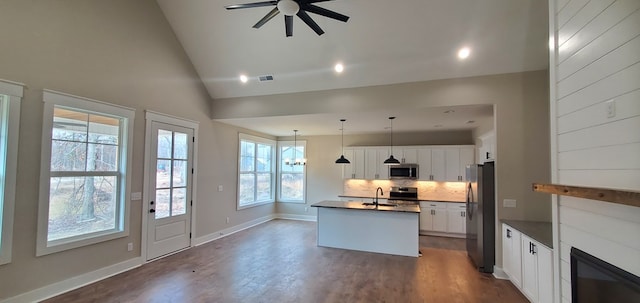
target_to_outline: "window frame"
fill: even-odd
[[[0,100],[0,265],[10,263],[12,259],[12,248],[16,182],[19,138],[20,107],[24,89],[24,84],[4,80],[0,80],[0,95],[6,96],[6,100]]]
[[[276,159],[277,161],[276,154],[277,142],[274,140],[242,133],[239,133],[238,138],[238,149],[237,154],[238,158],[237,165],[237,210],[239,210],[267,204],[275,202],[276,192]],[[241,191],[240,187],[241,185],[241,175],[243,174],[250,173],[257,174],[255,162],[255,157],[254,160],[254,168],[252,172],[241,172],[242,150],[242,141],[250,142],[255,144],[255,154],[257,155],[257,144],[267,145],[271,147],[271,158],[270,173],[271,177],[270,192],[270,198],[266,200],[255,201],[251,203],[241,203],[240,199]],[[257,185],[254,189],[254,197],[257,197]],[[255,179],[257,183],[257,178],[255,178]]]
[[[135,109],[82,97],[75,96],[50,90],[44,90],[43,95],[44,108],[43,116],[41,164],[38,216],[38,228],[37,235],[36,256],[40,256],[94,244],[118,238],[129,236],[130,199],[133,146],[133,133],[135,113]],[[88,233],[67,238],[48,241],[49,197],[51,170],[52,137],[54,106],[63,107],[79,111],[124,119],[120,124],[119,135],[118,192],[116,200],[116,227],[110,230]]]
[[[302,174],[303,178],[302,200],[284,199],[282,196],[282,186],[281,181],[283,172],[281,168],[284,163],[285,159],[282,155],[282,147],[294,147],[294,145],[303,147],[303,153],[297,158],[302,158],[306,159],[307,147],[307,140],[298,140],[296,141],[278,141],[278,159],[277,176],[278,198],[277,202],[288,203],[306,204],[307,174],[307,169],[306,165],[302,166],[303,168],[303,172],[298,174]]]

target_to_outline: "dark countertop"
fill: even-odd
[[[459,203],[467,203],[464,201],[457,201],[437,200],[431,200],[417,199],[403,198],[400,200],[408,200],[406,201],[413,200],[419,202],[421,201],[426,202],[440,202]],[[352,198],[371,199],[375,199],[375,196],[364,196],[344,195],[340,195],[337,197],[342,198]],[[387,196],[380,196],[377,198],[382,199],[389,199],[389,197]]]
[[[361,210],[380,211],[401,212],[416,213],[420,213],[420,209],[418,205],[407,205],[387,206],[383,206],[363,205],[363,201],[334,201],[326,200],[311,205],[311,207],[335,208],[348,209]]]
[[[510,226],[533,239],[550,248],[553,249],[553,243],[552,226],[551,222],[538,222],[532,221],[510,220],[504,219],[500,221]]]

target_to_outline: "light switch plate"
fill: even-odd
[[[223,191],[223,185],[218,185],[218,191],[221,192]]]
[[[516,207],[517,203],[515,199],[504,199],[503,202],[503,207],[507,207],[514,208]]]
[[[137,200],[141,200],[142,198],[142,193],[140,192],[132,192],[131,195],[131,199],[132,201]]]

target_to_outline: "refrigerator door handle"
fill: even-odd
[[[472,184],[473,183],[469,182],[467,187],[466,208],[469,220],[472,220],[473,214],[472,208],[471,206],[472,188]]]

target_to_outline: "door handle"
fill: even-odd
[[[150,209],[149,212],[151,213],[155,213],[155,209]]]

